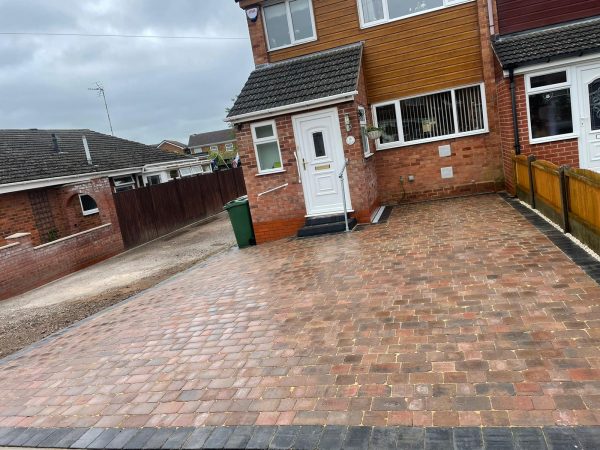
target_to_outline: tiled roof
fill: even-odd
[[[233,130],[228,128],[228,129],[221,130],[197,134],[191,135],[189,139],[188,147],[192,147],[205,146],[225,142],[231,142],[236,140],[235,134]]]
[[[163,142],[171,144],[179,147],[183,149],[184,149],[187,147],[186,144],[184,144],[178,141],[172,140],[164,140]]]
[[[357,89],[363,47],[362,43],[354,44],[258,67],[253,71],[229,113],[228,118],[279,107],[293,105],[311,100],[315,100],[340,94],[351,93]]]
[[[0,185],[19,182],[131,168],[138,168],[148,164],[183,160],[191,157],[165,152],[151,146],[99,133],[86,129],[79,130],[0,130]],[[93,164],[88,165],[81,136],[86,136]],[[56,151],[53,143],[52,134],[56,135],[60,153]]]
[[[502,36],[495,39],[493,46],[496,54],[503,67],[506,68],[529,64],[540,63],[561,58],[571,57],[600,51],[600,16],[588,19]]]

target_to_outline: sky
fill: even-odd
[[[225,110],[240,91],[253,67],[252,56],[245,15],[233,0],[0,0],[0,129],[47,129],[80,128],[111,133],[103,101],[92,89],[98,81],[104,87],[115,135],[148,144],[157,144],[166,138],[187,142],[190,134],[226,128]],[[239,37],[243,39],[179,39],[95,37],[17,36],[2,33],[64,33],[226,37]]]

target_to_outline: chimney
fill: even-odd
[[[51,138],[52,136],[52,141],[54,150],[56,153],[60,153],[60,147],[55,133],[52,133]]]
[[[83,135],[82,138],[82,140],[86,156],[87,162],[89,165],[93,165],[93,163],[87,140],[85,135]]]

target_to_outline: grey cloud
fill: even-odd
[[[253,66],[249,40],[176,40],[69,37],[16,37],[0,36],[0,128],[90,128],[103,132],[109,131],[102,101],[87,89],[99,80],[105,86],[116,135],[149,143],[155,143],[167,138],[186,141],[189,134],[223,127],[224,110],[239,91]],[[0,0],[0,31],[20,31],[185,35],[248,36],[243,13],[232,0],[99,0],[95,1],[49,0]]]

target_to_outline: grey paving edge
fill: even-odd
[[[559,449],[600,450],[600,427],[525,427],[443,428],[435,427],[423,428],[413,427],[277,426],[231,426],[225,427],[176,428],[142,428],[120,429],[94,428],[86,429],[0,428],[0,446],[43,448],[60,448],[135,449],[144,448],[167,449],[277,449],[290,448],[299,450],[332,449],[417,449],[424,450],[435,449],[448,450],[505,449],[550,450]]]

